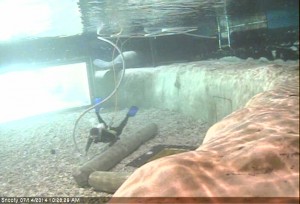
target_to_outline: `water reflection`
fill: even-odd
[[[78,0],[53,0],[49,1],[41,0],[2,0],[0,3],[0,41],[13,40],[17,40],[25,38],[51,37],[76,35],[81,34],[83,29],[80,12],[78,8]]]
[[[162,1],[152,0],[145,1],[137,0],[118,0],[114,1],[106,0],[80,0],[79,5],[82,15],[84,27],[84,32],[95,32],[100,27],[102,27],[101,34],[105,36],[113,35],[121,32],[122,35],[131,36],[142,36],[146,33],[147,34],[166,28],[197,27],[200,21],[209,16],[215,15],[215,9],[224,6],[221,0],[210,1],[206,0],[186,0],[184,1],[180,0],[168,1],[160,0]]]

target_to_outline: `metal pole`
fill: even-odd
[[[219,13],[217,6],[215,9],[216,17],[217,24],[218,36],[219,49],[222,49],[221,38],[221,30],[220,26]],[[216,5],[216,0],[215,3]]]
[[[224,12],[226,23],[227,30],[227,34],[228,46],[231,47],[230,32],[229,22],[227,12],[227,0],[224,0]]]

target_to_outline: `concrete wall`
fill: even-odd
[[[191,116],[196,119],[200,119],[207,122],[211,125],[215,123],[232,112],[244,106],[251,97],[263,91],[271,89],[276,81],[285,77],[285,68],[281,63],[273,64],[265,61],[251,60],[240,60],[236,58],[224,58],[220,60],[206,61],[176,64],[154,68],[127,69],[123,83],[117,95],[119,107],[128,107],[132,105],[136,105],[140,107],[153,107],[170,109]],[[106,95],[111,90],[114,83],[112,75],[108,74],[101,78],[98,72],[97,82],[99,93]]]

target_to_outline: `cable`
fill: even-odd
[[[93,109],[97,106],[107,101],[108,100],[117,92],[124,77],[125,71],[126,66],[123,54],[119,48],[112,42],[106,39],[99,36],[96,38],[99,38],[98,39],[108,43],[114,47],[119,53],[121,57],[122,61],[122,69],[123,67],[121,74],[120,79],[118,83],[115,87],[115,88],[109,96],[108,96],[100,102],[94,105],[87,109],[83,112],[82,112],[75,122],[72,135],[74,144],[76,149],[80,154],[81,155],[83,155],[80,151],[77,144],[75,136],[77,126],[81,118],[88,112]],[[99,35],[99,31],[101,30],[98,30],[97,33]]]
[[[113,72],[114,82],[115,87],[117,86],[116,77],[115,62],[114,64],[115,54],[115,50],[117,49],[114,49],[112,55],[112,68]],[[118,100],[118,94],[116,93],[115,97],[114,112],[114,113],[111,119],[109,124],[111,125],[109,125],[110,127],[113,123],[113,121],[116,115],[118,103],[117,104]],[[121,28],[120,27],[120,32],[116,35],[120,35],[122,33],[123,29]],[[120,38],[118,37],[115,43],[117,46]],[[120,50],[122,51],[122,45]]]
[[[114,113],[111,119],[109,124],[112,125],[113,123],[114,118],[115,120],[117,110],[118,108],[118,93],[116,93],[115,98]],[[112,59],[113,65],[112,67],[114,75],[114,80],[115,86],[117,85],[116,80],[116,72],[113,60],[114,58],[116,48],[115,50],[114,48],[113,53]],[[131,38],[129,38],[127,39],[123,42],[122,41],[120,50],[122,51],[123,49],[124,44]],[[117,46],[120,39],[119,37],[118,37],[115,43]],[[121,27],[120,33],[119,31],[118,35],[122,35],[121,34],[123,30]]]

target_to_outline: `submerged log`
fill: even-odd
[[[90,174],[96,171],[105,171],[109,170],[134,151],[142,144],[150,139],[156,135],[158,128],[156,124],[152,123],[146,126],[132,135],[124,136],[111,147],[107,150],[101,154],[88,161],[80,167],[74,167],[72,174],[75,180],[79,186],[83,187],[89,185],[88,181]]]
[[[93,187],[94,189],[98,191],[110,193],[114,193],[125,181],[130,175],[130,173],[120,172],[110,172],[100,171],[96,171],[92,173],[91,174],[88,181],[89,185]]]

